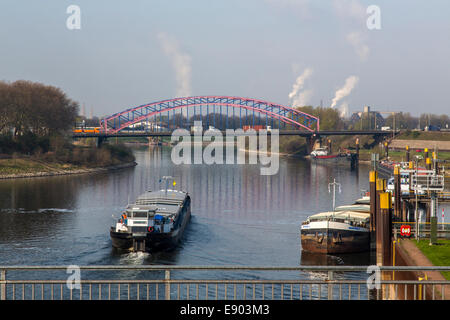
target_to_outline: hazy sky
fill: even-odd
[[[97,0],[43,0],[39,1],[0,0],[0,80],[12,81],[23,79],[41,82],[59,87],[72,99],[86,105],[86,114],[92,107],[96,116],[108,115],[137,105],[185,95],[225,95],[251,97],[288,105],[295,103],[330,106],[338,91],[342,97],[335,104],[337,109],[347,106],[350,112],[362,110],[364,104],[381,111],[408,111],[415,115],[422,113],[450,114],[450,0],[387,0],[383,1],[341,0],[177,0],[135,0],[131,1]],[[71,4],[81,8],[81,29],[68,30],[66,22],[72,15],[66,11]],[[380,29],[369,30],[366,23],[371,14],[365,12],[370,4],[380,7]]]

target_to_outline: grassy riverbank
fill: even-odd
[[[5,178],[26,177],[67,174],[75,173],[94,172],[107,168],[119,168],[124,165],[133,164],[135,159],[130,149],[121,145],[105,145],[101,148],[73,146],[69,148],[60,149],[56,152],[49,152],[41,154],[27,155],[14,153],[13,155],[2,155],[2,159],[0,159],[0,178]]]
[[[437,245],[429,246],[429,240],[425,239],[415,243],[416,245],[421,251],[430,261],[433,265],[438,266],[450,266],[450,239],[439,239]],[[450,280],[450,272],[442,272],[442,275],[448,280]]]

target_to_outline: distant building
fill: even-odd
[[[369,106],[364,106],[363,112],[356,112],[351,115],[350,121],[355,127],[362,126],[362,129],[379,129],[385,125],[385,120],[383,116],[379,112],[375,111],[371,111]]]

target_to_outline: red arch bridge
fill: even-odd
[[[98,137],[99,143],[109,137],[170,136],[175,129],[181,128],[190,129],[196,121],[202,121],[203,130],[213,127],[220,130],[244,128],[243,126],[278,129],[280,135],[295,135],[310,138],[333,135],[380,135],[384,136],[391,135],[393,131],[320,131],[320,119],[314,116],[300,111],[294,108],[266,101],[250,98],[226,96],[195,96],[170,99],[150,103],[131,108],[104,118],[100,120],[100,129],[93,132],[74,132],[72,137],[77,138]]]
[[[318,118],[290,107],[265,101],[247,98],[224,96],[196,96],[171,99],[151,103],[131,108],[104,118],[100,122],[101,132],[105,134],[115,134],[121,132],[141,130],[153,132],[165,132],[180,128],[190,128],[194,122],[201,120],[204,128],[214,127],[221,130],[241,128],[245,126],[263,126],[280,129],[301,130],[309,132],[320,130]]]

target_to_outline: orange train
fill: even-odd
[[[73,130],[73,133],[100,133],[100,127],[94,127],[90,128],[78,128]]]

